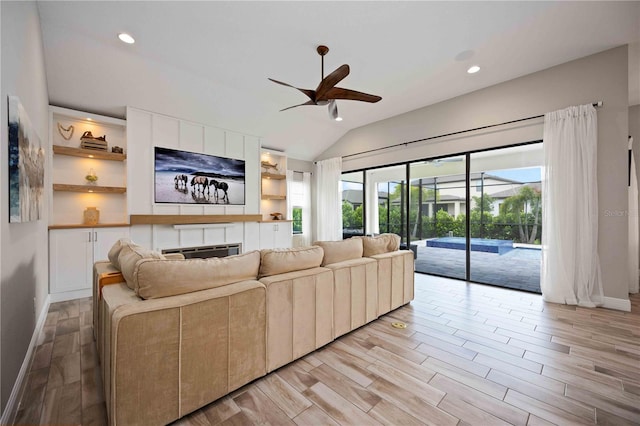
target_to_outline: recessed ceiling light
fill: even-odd
[[[135,43],[135,39],[130,35],[126,33],[120,33],[118,36],[119,39],[123,42],[128,44],[132,44]]]
[[[480,69],[480,67],[476,65],[472,65],[467,71],[467,73],[472,74],[477,73]]]
[[[335,118],[336,119],[334,120],[339,122],[343,120],[341,116],[340,118],[339,116]]]

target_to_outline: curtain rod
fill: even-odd
[[[358,153],[350,154],[342,156],[343,159],[346,158],[379,151],[403,146],[407,146],[411,144],[428,141],[431,140],[471,132],[515,123],[544,117],[544,114],[518,119],[496,124],[489,125],[450,133],[438,135],[411,141],[396,144],[384,147],[363,151]],[[597,107],[603,107],[603,101],[592,102],[592,106]]]

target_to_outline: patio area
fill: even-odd
[[[477,251],[471,251],[471,280],[475,282],[497,285],[502,287],[541,293],[540,286],[540,271],[541,253],[540,249],[522,248],[515,248],[503,254]],[[411,244],[417,244],[417,256],[415,264],[416,272],[439,275],[461,279],[465,279],[465,260],[466,254],[465,250],[433,247],[427,247],[424,241],[415,241]]]

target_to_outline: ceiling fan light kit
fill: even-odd
[[[321,80],[316,90],[305,89],[299,88],[277,80],[269,78],[269,80],[275,83],[296,89],[306,95],[309,99],[307,102],[282,109],[283,111],[300,106],[311,105],[328,105],[329,117],[337,121],[343,121],[338,113],[336,101],[339,99],[360,101],[372,103],[376,103],[382,99],[380,96],[368,94],[349,89],[341,88],[335,86],[341,81],[349,75],[350,70],[349,65],[343,64],[324,78],[324,57],[329,51],[328,46],[320,45],[316,49],[321,58]]]

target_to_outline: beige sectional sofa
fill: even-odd
[[[197,259],[171,259],[124,241],[117,243],[109,254],[110,262],[97,262],[94,267],[94,329],[101,365],[109,424],[166,424],[181,417],[373,320],[413,299],[413,252],[398,249],[398,238],[391,233],[375,237],[354,238],[335,242],[316,242],[314,246],[290,249],[254,251],[225,258]],[[122,274],[123,279],[100,288],[100,277],[117,272]]]

